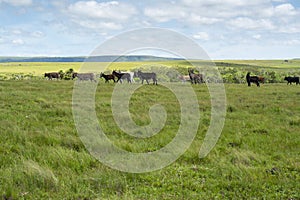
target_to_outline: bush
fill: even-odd
[[[71,80],[72,79],[72,75],[74,71],[71,67],[70,69],[64,72],[65,71],[61,70],[58,72],[60,75],[61,79],[66,80]]]

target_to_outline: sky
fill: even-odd
[[[193,40],[202,47],[212,59],[285,59],[300,58],[300,0],[294,0],[161,0],[154,0],[136,1],[132,0],[112,1],[90,0],[85,1],[79,0],[0,0],[0,56],[87,56],[99,45],[105,41],[117,35],[133,29],[152,27],[168,29],[178,32]]]

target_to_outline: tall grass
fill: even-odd
[[[225,125],[221,136],[217,144],[207,157],[199,160],[198,153],[204,137],[210,122],[210,100],[208,91],[204,84],[193,86],[198,98],[201,115],[201,121],[196,138],[187,152],[175,162],[163,169],[149,173],[137,174],[123,173],[109,168],[102,164],[90,155],[78,137],[73,119],[71,107],[73,81],[58,81],[32,80],[10,81],[0,81],[0,194],[3,198],[24,199],[142,199],[214,199],[218,198],[229,199],[299,199],[300,163],[299,153],[300,137],[300,95],[299,86],[282,84],[266,84],[259,88],[255,87],[248,87],[244,84],[226,84],[227,104],[227,113]],[[107,84],[100,80],[96,94],[96,106],[97,116],[108,137],[120,147],[133,152],[144,152],[158,150],[172,139],[177,129],[180,116],[178,103],[173,94],[162,86],[144,85],[132,97],[130,111],[134,120],[141,125],[149,123],[148,109],[153,104],[160,103],[164,106],[168,113],[166,125],[162,132],[150,139],[138,139],[130,137],[116,126],[110,108],[113,83]]]

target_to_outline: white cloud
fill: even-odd
[[[206,6],[224,5],[240,6],[244,6],[255,5],[265,3],[269,1],[270,0],[253,0],[249,1],[241,0],[204,0],[206,1],[202,0],[182,0],[182,2],[186,5]]]
[[[176,5],[173,5],[169,7],[166,6],[168,5],[162,5],[159,7],[149,7],[144,9],[144,15],[153,19],[158,22],[164,22],[169,21],[173,19],[181,19],[186,17],[187,15],[184,10]]]
[[[40,31],[34,31],[36,32],[32,32],[31,35],[32,36],[36,38],[40,38],[44,36],[44,33]]]
[[[300,45],[300,40],[296,39],[282,39],[284,40],[279,40],[273,41],[274,46],[275,45],[279,45],[292,46]]]
[[[150,6],[146,6],[144,10],[144,15],[148,17],[157,22],[167,22],[172,20],[176,20],[181,23],[185,25],[195,25],[192,23],[196,23],[200,25],[209,25],[217,23],[239,17],[244,18],[249,18],[258,19],[271,17],[275,15],[274,12],[284,12],[281,10],[287,11],[287,10],[291,11],[292,7],[285,5],[286,6],[276,8],[276,11],[270,0],[253,0],[249,1],[245,0],[178,0],[177,4],[169,3],[170,4],[163,3],[155,4]]]
[[[284,44],[287,45],[292,45],[290,46],[296,45],[300,45],[300,40],[294,39],[285,41],[284,40]]]
[[[268,19],[253,19],[244,17],[241,17],[233,19],[228,22],[229,24],[230,25],[237,28],[248,29],[255,29],[270,30],[274,29],[274,26],[272,22]]]
[[[262,36],[259,34],[254,35],[252,36],[253,38],[258,40],[261,39]]]
[[[204,32],[198,32],[198,33],[193,35],[193,37],[194,39],[208,41],[210,38],[208,33]]]
[[[181,0],[182,7],[186,7],[190,10],[199,11],[198,13],[216,17],[226,17],[242,15],[246,15],[247,16],[252,13],[258,11],[256,10],[262,11],[267,6],[271,6],[271,0],[217,0]]]
[[[71,21],[82,26],[90,29],[101,30],[106,29],[115,30],[119,30],[123,28],[124,24],[128,23],[137,12],[135,7],[131,5],[124,3],[116,1],[105,2],[89,1],[78,1],[77,3],[71,4],[67,7],[67,14],[71,16]]]
[[[188,19],[190,22],[200,24],[204,24],[208,25],[216,23],[222,21],[222,19],[216,18],[203,17],[200,15],[198,15],[194,13],[192,13]]]
[[[300,22],[296,22],[298,23],[293,23],[281,25],[279,29],[278,28],[278,32],[282,33],[295,34],[299,34],[300,32]]]
[[[200,8],[184,6],[180,4],[158,4],[160,5],[155,5],[150,7],[146,7],[144,10],[144,14],[145,16],[150,18],[150,20],[153,20],[160,23],[175,20],[185,25],[189,24],[190,26],[194,26],[195,24],[200,25],[210,25],[221,21],[223,20],[219,18],[214,15],[213,11],[209,12],[205,11],[205,8]]]
[[[118,1],[103,2],[91,1],[79,1],[73,4],[72,4],[68,7],[68,11],[73,15],[77,15],[77,16],[90,18],[101,19],[112,20],[116,20],[120,21],[127,20],[133,15],[136,13],[136,9],[132,6],[128,4],[118,2]]]
[[[276,2],[281,3],[287,2],[289,0],[272,0],[272,2]]]
[[[284,15],[282,16],[295,15],[297,13],[293,5],[292,5],[288,3],[286,4],[282,4],[275,7],[274,12],[275,15]]]
[[[288,3],[284,3],[276,6],[271,6],[273,5],[263,8],[265,9],[259,9],[259,13],[257,13],[257,17],[264,17],[281,19],[285,19],[289,17],[294,16],[298,14],[298,15],[300,14],[299,10],[296,9],[292,4]]]
[[[75,20],[77,21],[73,21],[83,27],[84,27],[92,29],[97,29],[95,30],[102,29],[119,30],[123,28],[124,27],[120,24],[112,22],[106,21],[89,20]]]
[[[15,29],[17,30],[12,30],[12,34],[19,35],[23,34],[22,33],[22,31],[20,30]]]
[[[50,3],[55,7],[59,8],[59,9],[67,7],[67,2],[64,0],[52,0]]]
[[[21,39],[16,39],[12,40],[12,43],[16,45],[23,45],[24,43],[25,42]]]
[[[15,6],[28,6],[32,5],[32,0],[0,0],[0,3],[3,3],[1,2],[5,3]]]

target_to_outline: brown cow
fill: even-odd
[[[265,78],[262,76],[258,76],[258,81],[264,84],[265,82]]]
[[[198,73],[199,74],[194,73],[194,70],[192,69],[188,69],[189,76],[192,84],[195,84],[199,83],[197,84],[205,83],[204,79],[202,74]]]

